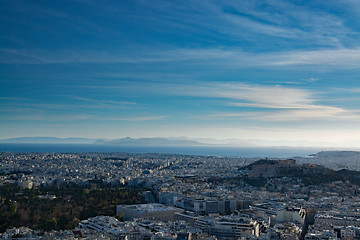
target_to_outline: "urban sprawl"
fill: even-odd
[[[93,153],[15,153],[1,152],[0,157],[0,186],[15,185],[20,188],[18,196],[25,190],[52,187],[62,188],[73,185],[82,186],[92,191],[106,187],[116,187],[141,188],[144,203],[127,205],[123,204],[116,205],[116,214],[109,216],[102,215],[80,220],[75,229],[42,231],[24,226],[13,227],[0,234],[1,239],[153,239],[360,239],[360,186],[345,178],[332,181],[310,182],[329,170],[325,167],[314,163],[316,159],[297,158],[280,160],[253,158],[242,158],[164,154]],[[37,196],[45,201],[53,201],[60,196],[44,194]],[[338,165],[331,166],[332,171],[341,170],[341,159]],[[359,169],[352,169],[355,174],[354,179],[359,178]],[[1,198],[0,205],[11,199]]]

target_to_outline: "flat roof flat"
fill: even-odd
[[[177,210],[182,211],[182,209],[177,208],[169,206],[166,206],[162,204],[156,203],[148,203],[150,204],[145,204],[127,205],[120,205],[121,207],[133,209],[140,212],[148,212],[165,211],[172,211]]]

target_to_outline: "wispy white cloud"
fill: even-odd
[[[179,29],[207,32],[206,29],[219,35],[229,37],[234,41],[240,41],[251,33],[256,34],[261,37],[266,36],[291,39],[295,42],[300,42],[306,43],[312,46],[316,45],[336,47],[342,47],[350,42],[354,42],[354,34],[357,29],[352,29],[346,25],[346,19],[341,18],[337,15],[318,7],[313,2],[298,4],[290,1],[280,0],[269,1],[265,2],[261,1],[249,0],[251,1],[223,1],[219,2],[207,1],[182,1],[181,4],[172,2],[152,4],[142,3],[152,14],[144,13],[144,17],[153,22],[162,19],[164,24]],[[333,2],[323,5],[336,6],[348,12],[352,12],[356,9],[358,9],[357,5],[348,1],[344,1],[340,3]],[[257,38],[254,38],[249,41],[257,42]],[[350,17],[355,18],[357,14],[352,14]]]
[[[351,93],[360,93],[360,87],[358,88],[354,87],[356,88],[348,89],[344,90]]]
[[[239,107],[239,111],[220,112],[201,117],[206,119],[227,118],[233,118],[235,117],[249,119],[253,119],[261,121],[268,121],[281,122],[286,121],[291,122],[311,120],[324,120],[328,121],[339,120],[360,120],[360,112],[356,110],[347,109],[339,106],[325,105],[320,97],[320,93],[304,89],[279,86],[272,86],[254,85],[234,83],[215,83],[211,84],[189,87],[189,91],[180,91],[185,87],[173,88],[173,92],[182,93],[186,95],[210,98],[223,99],[222,102],[228,106]]]
[[[240,27],[239,32],[244,29],[263,35],[268,35],[283,38],[293,39],[294,43],[298,41],[305,43],[310,43],[314,45],[340,48],[352,42],[358,46],[354,38],[354,34],[360,34],[357,30],[346,24],[347,20],[320,7],[315,7],[316,5],[311,2],[300,4],[291,1],[275,0],[269,2],[255,1],[227,2],[227,6],[230,6],[231,11],[226,11],[222,14],[224,19],[228,20],[236,26]],[[347,12],[352,12],[351,8],[355,8],[349,2],[338,4],[335,1],[328,4],[323,4],[323,7],[331,6],[335,6]],[[348,18],[357,18],[356,13]]]
[[[188,87],[188,90],[183,94],[187,95],[205,97],[211,97],[235,100],[241,100],[244,102],[235,102],[231,101],[229,105],[244,107],[275,108],[304,108],[313,107],[312,93],[309,91],[301,89],[278,86],[253,85],[240,83],[214,83]]]
[[[360,121],[360,111],[353,111],[335,107],[320,106],[315,109],[289,109],[273,111],[255,111],[249,112],[245,111],[237,112],[226,112],[218,113],[206,116],[202,116],[202,119],[214,119],[235,118],[250,119],[258,121],[275,122],[299,122],[319,120],[324,121],[348,121],[346,120],[355,121]]]
[[[356,68],[360,67],[360,49],[341,49],[329,50],[325,50],[303,51],[284,52],[286,53],[281,54],[280,53],[281,57],[274,57],[272,63],[270,62],[267,64],[278,65],[325,65],[332,66],[336,67],[336,65],[340,65],[343,67],[352,68]]]
[[[323,106],[325,107],[320,107],[316,109],[307,109],[289,110],[278,112],[272,112],[267,114],[263,114],[260,118],[264,121],[290,121],[294,122],[308,120],[306,121],[316,120],[335,121],[342,120],[340,121],[349,120],[355,120],[360,121],[360,116],[359,112],[353,111],[335,107],[327,107]]]
[[[279,37],[288,38],[292,39],[304,35],[303,31],[299,29],[281,26],[266,24],[254,21],[246,17],[235,16],[233,15],[229,15],[225,17],[229,21],[234,24],[255,32],[268,35]]]
[[[312,77],[308,79],[307,82],[316,82],[322,79],[318,78],[314,78]]]
[[[301,79],[294,81],[295,80],[281,81],[272,81],[272,83],[280,84],[284,84],[297,85],[310,84],[321,80],[321,78],[317,78],[311,77],[309,78]]]

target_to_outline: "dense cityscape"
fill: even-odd
[[[360,152],[323,152],[308,158],[279,159],[241,158],[163,154],[93,153],[18,153],[2,152],[0,161],[1,215],[0,225],[3,232],[0,236],[5,239],[196,239],[360,239],[360,173],[350,167],[359,160]],[[345,165],[341,170],[338,165],[326,166],[315,164],[326,156]],[[37,218],[38,225],[29,226],[35,222],[34,215],[48,214]],[[5,222],[7,218],[19,219],[14,222]],[[31,210],[36,203],[39,211]],[[23,221],[28,225],[20,225]]]

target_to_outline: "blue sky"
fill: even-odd
[[[360,2],[356,0],[290,1],[204,1],[200,0],[182,1],[87,1],[82,0],[60,1],[2,1],[0,3],[0,21],[2,32],[0,39],[0,138],[29,136],[82,137],[98,138],[145,137],[178,137],[228,139],[250,139],[323,142],[340,142],[345,146],[360,142]]]

